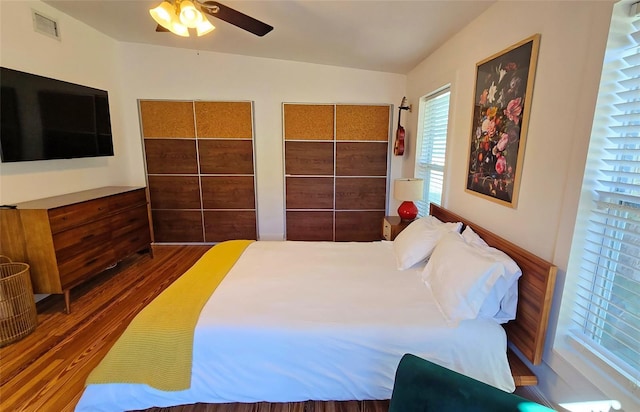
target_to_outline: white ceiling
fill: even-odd
[[[324,0],[221,0],[224,4],[273,26],[274,30],[261,38],[213,17],[209,18],[217,29],[203,37],[182,38],[172,34],[155,32],[156,24],[147,11],[161,2],[158,0],[43,0],[47,4],[119,41],[150,44],[313,63],[405,74],[497,0],[414,0],[410,1],[394,0],[381,1],[353,0],[332,1]]]

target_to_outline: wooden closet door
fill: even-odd
[[[171,242],[208,243],[234,239],[257,239],[252,110],[252,102],[159,101],[155,100],[143,100],[139,103],[152,217],[156,243]]]
[[[388,167],[388,146],[390,126],[390,105],[290,104],[286,102],[283,106],[284,132],[286,231],[286,239],[294,240],[367,241],[381,239],[380,227],[385,216]]]

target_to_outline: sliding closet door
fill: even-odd
[[[140,102],[140,112],[155,241],[161,243],[165,242],[189,243],[216,242],[233,239],[257,239],[257,234],[252,112],[252,102],[155,101],[145,100]]]
[[[286,236],[288,240],[365,241],[381,239],[380,229],[385,212],[388,165],[388,147],[390,124],[390,105],[284,104],[284,133],[286,204]]]

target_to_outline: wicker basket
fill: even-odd
[[[5,256],[0,255],[0,347],[4,346],[21,339],[35,330],[37,323],[37,314],[30,277],[29,264],[23,263],[13,262]]]

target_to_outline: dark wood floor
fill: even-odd
[[[34,332],[23,339],[0,349],[0,411],[45,411],[60,412],[73,410],[82,393],[86,377],[102,358],[138,312],[188,268],[207,250],[208,246],[156,246],[153,260],[149,255],[139,255],[126,260],[83,285],[71,290],[71,314],[64,314],[64,302],[61,295],[53,295],[38,303],[38,326]],[[343,402],[309,402],[287,404],[248,404],[192,405],[170,408],[157,408],[152,411],[193,412],[382,412],[387,410],[389,401]]]

